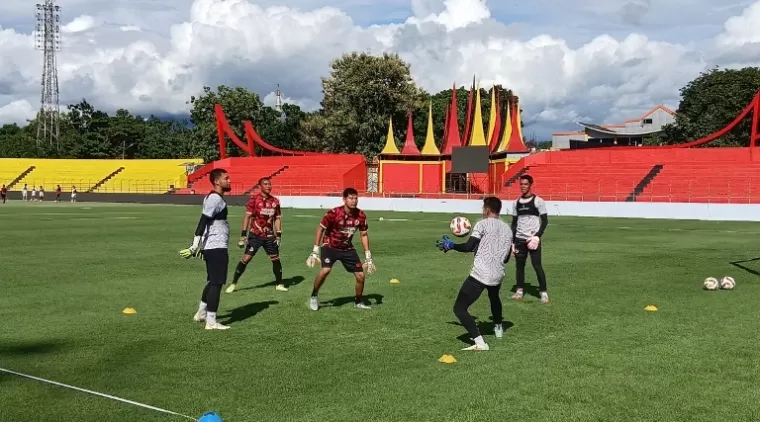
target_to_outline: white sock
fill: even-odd
[[[216,324],[216,312],[208,312],[207,315],[206,319],[207,323],[211,325]]]
[[[485,342],[482,336],[479,336],[474,339],[475,344],[479,346],[484,346],[485,344]]]
[[[201,301],[199,305],[198,312],[201,313],[205,313],[207,308],[207,304],[205,302]]]

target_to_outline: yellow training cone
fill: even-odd
[[[129,315],[133,314],[136,314],[136,310],[133,308],[127,307],[129,308],[126,308],[122,311],[124,315],[125,314]]]
[[[645,311],[648,311],[653,312],[658,310],[656,306],[652,305],[649,305],[645,307]]]
[[[398,279],[394,278],[390,280],[390,284],[400,284],[400,281]]]
[[[456,363],[456,358],[455,360],[454,356],[448,354],[444,354],[438,361],[441,363],[451,364]]]

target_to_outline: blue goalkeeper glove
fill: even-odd
[[[439,239],[436,243],[437,248],[442,251],[445,253],[453,249],[455,244],[454,243],[448,236],[444,235],[440,241]]]

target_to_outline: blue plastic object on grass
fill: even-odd
[[[223,422],[222,418],[217,414],[214,412],[207,412],[198,419],[198,422]]]

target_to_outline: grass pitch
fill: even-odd
[[[367,280],[366,292],[375,309],[363,312],[352,308],[353,278],[337,266],[321,293],[324,308],[312,313],[306,306],[315,270],[305,266],[321,210],[285,210],[282,258],[286,277],[294,284],[288,293],[275,292],[270,264],[264,255],[255,257],[235,294],[223,294],[219,319],[234,327],[226,332],[208,332],[192,321],[204,281],[203,262],[181,260],[176,252],[189,244],[201,207],[79,204],[15,204],[0,205],[0,322],[0,367],[196,416],[215,409],[229,422],[256,421],[415,421],[751,421],[760,419],[760,363],[757,322],[760,318],[759,261],[730,264],[759,257],[759,224],[552,217],[545,239],[545,264],[552,303],[542,306],[533,296],[518,304],[507,299],[515,276],[511,262],[503,294],[508,328],[504,340],[493,339],[486,296],[474,306],[493,350],[485,353],[461,352],[466,334],[451,312],[454,298],[473,261],[471,255],[438,252],[433,242],[448,230],[449,215],[369,212],[372,249],[379,272]],[[180,421],[171,416],[0,373],[0,421]],[[705,276],[733,275],[739,283],[735,291],[705,292],[700,287]],[[243,209],[231,208],[234,243]],[[459,361],[451,365],[437,363],[439,356],[452,353]],[[230,275],[240,252],[233,244]],[[135,307],[137,315],[122,315],[124,307]],[[527,280],[535,286],[534,272],[528,267]],[[658,312],[643,311],[650,303],[660,308]]]

